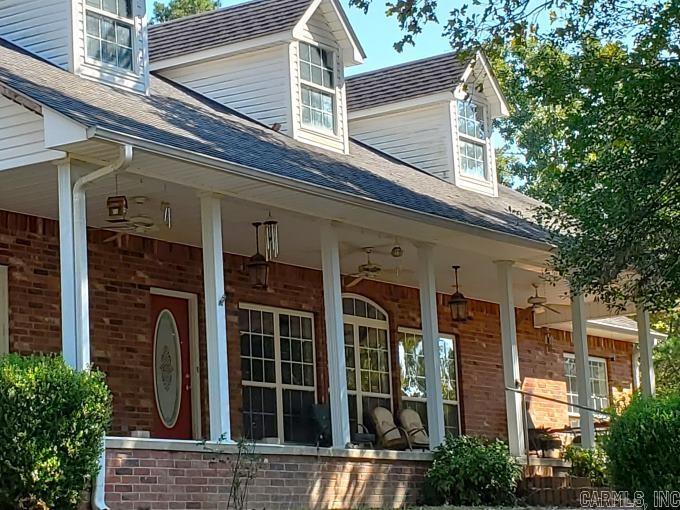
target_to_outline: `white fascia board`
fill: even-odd
[[[626,328],[611,326],[606,326],[588,321],[587,324],[587,334],[593,336],[636,343],[639,341],[637,331]],[[572,323],[564,323],[554,324],[550,326],[551,329],[572,332]],[[667,336],[652,330],[651,333],[656,343],[664,340]]]
[[[341,6],[334,0],[314,0],[293,29],[293,36],[297,39],[302,39],[304,27],[309,20],[323,2],[329,2],[336,17],[338,22],[342,26],[345,36],[343,41],[337,41],[344,44],[344,46],[351,49],[351,55],[348,51],[343,52],[344,61],[344,65],[348,67],[354,65],[362,64],[366,55]]]
[[[45,148],[57,148],[88,140],[89,136],[87,127],[49,108],[43,107],[43,119],[45,143]]]
[[[268,47],[283,43],[287,43],[292,40],[293,34],[289,31],[285,31],[232,44],[229,44],[190,53],[179,56],[152,62],[149,65],[150,71],[157,71],[189,65],[204,61],[211,60],[231,55]]]
[[[453,93],[448,91],[422,96],[417,98],[409,99],[365,109],[352,111],[348,112],[348,121],[385,115],[386,114],[395,113],[421,107],[425,107],[440,103],[448,103],[454,99]]]
[[[550,304],[551,308],[555,308],[559,313],[556,313],[546,309],[544,313],[534,315],[534,327],[557,327],[561,324],[571,323],[571,307],[568,305],[554,304]],[[629,315],[635,312],[634,306],[628,304],[623,310],[618,310],[616,314],[612,314],[612,312],[606,304],[599,302],[590,302],[586,303],[586,320],[592,320],[605,318],[617,315]]]

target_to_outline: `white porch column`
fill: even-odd
[[[344,337],[339,244],[337,232],[329,221],[321,226],[321,250],[325,319],[326,342],[327,348],[333,447],[338,448],[345,448],[350,441],[350,435]]]
[[[585,300],[583,295],[572,295],[571,303],[572,313],[572,338],[574,347],[578,400],[579,405],[590,408],[592,405],[590,401],[590,371],[586,324],[587,326],[586,309]],[[583,448],[593,448],[595,444],[595,438],[593,413],[585,409],[579,409],[582,444]]]
[[[434,247],[430,244],[423,244],[418,246],[418,273],[424,360],[426,381],[428,431],[431,449],[438,447],[444,440],[445,434],[440,360],[439,337],[434,264]]]
[[[76,351],[76,369],[85,371],[89,366],[91,361],[90,342],[89,297],[88,256],[87,231],[87,218],[86,195],[84,188],[80,187],[76,190],[74,185],[73,198],[73,242],[75,301]]]
[[[504,260],[496,261],[500,288],[500,316],[504,383],[505,388],[517,388],[521,383],[517,342],[514,299],[512,285],[512,273],[513,261]],[[508,432],[508,442],[511,455],[518,457],[526,455],[524,424],[524,411],[522,407],[522,396],[518,393],[504,389],[506,405],[506,412]]]
[[[62,348],[62,354],[66,364],[74,368],[78,366],[77,357],[76,306],[74,230],[73,217],[73,207],[71,165],[69,160],[63,160],[57,163],[58,183],[59,227],[60,255],[61,324]]]
[[[203,261],[207,355],[210,434],[210,440],[231,441],[230,414],[226,322],[226,301],[224,285],[221,206],[219,198],[213,195],[205,195],[200,197],[201,211]]]
[[[651,334],[649,312],[639,305],[636,313],[638,334],[640,355],[640,386],[643,394],[649,396],[654,396],[655,392],[655,376],[653,362],[653,353],[654,341]],[[635,371],[637,367],[633,367]]]

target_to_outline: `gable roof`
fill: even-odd
[[[158,151],[181,150],[187,154],[210,158],[261,173],[263,178],[285,180],[293,186],[299,183],[336,196],[342,195],[368,204],[377,203],[423,215],[423,222],[429,216],[545,244],[548,240],[545,231],[528,219],[538,202],[511,189],[499,186],[499,197],[493,198],[459,188],[355,141],[351,142],[349,155],[313,147],[271,130],[233,110],[171,82],[151,75],[149,96],[115,88],[74,75],[35,56],[0,38],[0,82],[15,91],[85,126],[93,136],[115,134],[133,144],[144,141]]]
[[[187,17],[149,26],[148,31],[149,58],[152,63],[183,56],[200,51],[225,46],[266,36],[290,32],[292,37],[293,30],[308,12],[318,7],[320,0],[252,0],[246,2]],[[361,58],[366,56],[340,4],[335,0],[329,0],[351,45]]]
[[[347,111],[356,111],[446,91],[452,92],[466,71],[469,61],[462,61],[458,54],[450,53],[443,54],[356,75],[346,78]]]
[[[251,1],[222,8],[212,11],[149,26],[148,30],[149,56],[151,62],[184,55],[198,51],[292,30],[311,5],[313,0],[251,0]]]

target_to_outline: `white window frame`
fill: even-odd
[[[610,389],[608,377],[608,368],[607,359],[605,358],[594,356],[589,356],[588,372],[588,378],[589,388],[591,389],[588,401],[588,406],[594,409],[596,408],[594,400],[605,398],[600,396],[595,396],[592,392],[592,384],[593,378],[591,377],[590,366],[590,362],[602,363],[604,366],[605,385],[607,389],[607,406],[603,407],[608,407],[611,401]],[[578,390],[574,391],[569,391],[569,384],[567,380],[566,370],[563,367],[566,385],[567,401],[571,397],[576,399],[578,403]],[[574,410],[570,409],[572,407],[571,404],[568,408],[568,415],[571,417],[576,417],[580,415],[578,409]],[[575,360],[575,355],[571,353],[563,353],[564,360],[568,359]],[[598,413],[598,417],[606,418],[605,414],[599,415]]]
[[[116,73],[121,73],[127,75],[134,75],[139,71],[138,60],[135,56],[137,55],[137,44],[135,14],[136,0],[131,0],[131,18],[123,17],[111,12],[89,5],[86,0],[83,0],[83,31],[84,57],[87,64],[109,70]],[[131,61],[132,65],[131,69],[121,67],[92,58],[88,55],[87,42],[88,35],[87,30],[87,16],[88,12],[128,26],[130,27],[131,47]]]
[[[385,320],[366,318],[354,315],[343,314],[343,324],[349,324],[353,326],[355,373],[355,390],[351,390],[347,389],[348,395],[356,397],[357,421],[362,426],[368,425],[363,422],[363,397],[385,399],[389,401],[389,410],[393,411],[393,379],[391,355],[391,344],[389,322],[389,317],[386,311],[376,303],[363,295],[348,293],[342,293],[342,299],[349,298],[362,301],[374,307],[385,316]],[[387,345],[389,394],[385,394],[372,392],[366,392],[361,389],[361,373],[359,336],[358,331],[360,326],[364,326],[377,329],[383,329],[386,331]]]
[[[491,150],[490,129],[491,125],[488,115],[488,106],[485,102],[473,99],[462,99],[454,98],[455,108],[455,128],[458,136],[457,155],[458,173],[464,179],[468,179],[474,182],[488,184],[493,182],[491,159],[490,150]],[[466,134],[460,130],[460,124],[459,103],[472,103],[477,109],[481,109],[481,115],[483,124],[484,138],[479,138]],[[461,141],[482,147],[483,159],[484,177],[480,177],[463,172],[462,160],[463,160]]]
[[[460,401],[459,361],[459,358],[457,348],[457,340],[455,335],[439,333],[440,339],[445,339],[452,340],[456,359],[456,400],[444,399],[443,397],[443,404],[456,405],[458,426],[458,430],[462,435],[461,424]],[[422,330],[412,328],[400,327],[397,330],[400,335],[401,333],[421,336],[421,342],[422,340]],[[400,383],[400,397],[402,401],[423,402],[427,403],[427,397],[412,397],[406,396],[401,393],[402,389]],[[398,349],[400,345],[400,339],[397,339]]]
[[[339,75],[337,61],[338,57],[337,50],[322,44],[305,40],[306,41],[297,41],[297,54],[298,58],[297,69],[299,80],[299,102],[300,126],[302,129],[311,131],[326,136],[333,136],[337,135],[338,129],[338,97],[337,92]],[[306,80],[302,78],[301,66],[303,62],[301,56],[301,45],[305,44],[313,48],[314,46],[330,53],[332,58],[333,80],[333,88],[326,87],[322,85],[317,84],[310,80]],[[332,95],[332,110],[333,124],[331,130],[309,124],[304,124],[302,112],[304,107],[302,100],[302,92],[304,87]]]
[[[8,273],[8,266],[0,266],[0,355],[9,353],[9,296]]]
[[[245,380],[241,377],[241,385],[271,389],[275,389],[276,393],[277,417],[277,429],[279,444],[285,444],[284,428],[283,397],[284,390],[305,391],[314,394],[314,402],[318,403],[316,343],[314,317],[313,313],[298,310],[248,303],[239,303],[239,309],[273,313],[274,329],[274,345],[275,383]],[[312,343],[313,375],[314,386],[312,391],[309,386],[288,384],[283,384],[281,369],[281,341],[279,315],[288,315],[311,319]],[[240,344],[240,325],[239,327],[239,346]],[[242,356],[239,351],[239,362]]]

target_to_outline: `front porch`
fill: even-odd
[[[375,432],[370,413],[377,404],[391,411],[397,423],[400,409],[415,408],[426,427],[432,448],[440,444],[445,432],[505,438],[516,457],[526,456],[521,398],[504,388],[513,387],[566,399],[565,353],[575,354],[576,381],[588,401],[588,356],[605,359],[607,388],[633,389],[632,340],[589,336],[586,319],[597,317],[591,302],[571,308],[566,286],[540,288],[552,303],[562,304],[581,321],[574,332],[537,328],[531,311],[523,310],[542,269],[547,252],[535,243],[466,227],[458,229],[316,196],[289,188],[135,150],[124,169],[116,169],[87,185],[85,218],[72,209],[75,182],[100,170],[94,162],[115,161],[118,147],[90,142],[74,147],[72,160],[0,172],[1,208],[23,213],[0,212],[0,266],[7,266],[9,350],[20,352],[62,352],[73,365],[83,368],[90,362],[104,371],[114,397],[114,421],[107,445],[105,480],[100,481],[94,506],[117,508],[173,508],[172,504],[211,509],[228,494],[224,464],[200,442],[233,454],[234,444],[213,445],[245,436],[257,441],[267,464],[253,494],[253,503],[281,507],[399,506],[414,502],[430,453],[347,447],[362,425]],[[106,198],[117,191],[122,195],[146,197],[156,216],[163,201],[172,204],[173,227],[114,236],[107,221]],[[281,257],[270,265],[267,289],[254,288],[245,266],[256,247],[251,223],[270,214],[280,221]],[[448,305],[453,277],[450,265],[461,264],[461,289],[469,299],[469,321],[454,322]],[[571,420],[566,408],[531,400],[528,408],[536,425],[567,426]],[[176,357],[163,360],[159,327],[164,310],[170,311],[180,341]],[[319,446],[309,407],[313,404],[329,406],[332,424],[332,444]],[[385,268],[380,275],[351,285],[356,268],[367,260],[361,247],[374,247],[373,260]],[[390,255],[395,244],[404,249],[401,258]],[[582,413],[583,424],[593,423],[591,413]]]

